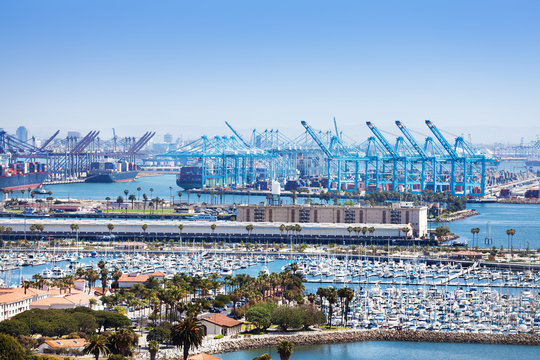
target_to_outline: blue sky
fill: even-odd
[[[201,135],[230,134],[223,123],[227,120],[245,134],[251,129],[279,128],[293,138],[302,131],[300,120],[306,120],[315,128],[328,129],[335,115],[341,128],[351,137],[360,140],[370,136],[364,121],[372,121],[382,129],[397,134],[393,121],[402,120],[411,128],[427,134],[423,119],[431,119],[440,127],[456,134],[471,134],[473,141],[518,142],[522,136],[531,141],[540,133],[540,1],[534,1],[214,1],[4,1],[0,2],[0,127],[12,132],[19,125],[26,125],[32,133],[45,136],[56,129],[101,130],[105,137],[112,135],[112,126],[121,135],[137,136],[147,129],[192,139]]]

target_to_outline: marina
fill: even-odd
[[[537,267],[522,271],[497,270],[479,267],[477,263],[464,269],[458,264],[428,264],[410,259],[399,261],[378,261],[339,259],[333,256],[320,256],[292,258],[284,254],[261,254],[249,256],[241,256],[203,250],[192,251],[185,249],[181,252],[158,255],[135,251],[131,252],[94,253],[89,256],[79,255],[72,251],[59,251],[55,253],[2,253],[1,258],[4,269],[0,274],[0,278],[7,284],[30,280],[36,273],[47,279],[55,279],[76,274],[78,268],[99,270],[97,263],[103,259],[109,269],[117,269],[127,274],[150,274],[160,270],[170,279],[176,274],[205,277],[216,275],[222,279],[240,274],[255,276],[265,273],[286,271],[295,263],[296,273],[304,277],[306,293],[316,293],[319,287],[338,288],[348,286],[354,290],[354,297],[351,301],[346,324],[345,315],[339,307],[335,307],[333,325],[367,329],[396,328],[413,330],[502,333],[514,333],[540,330],[540,309],[536,306],[540,300],[540,274]],[[323,301],[322,306],[327,312],[329,304]]]

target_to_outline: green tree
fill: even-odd
[[[255,325],[257,329],[261,330],[265,330],[272,325],[272,319],[270,311],[267,307],[260,304],[261,305],[256,305],[250,308],[246,313],[246,319],[251,322]]]
[[[25,360],[26,356],[24,348],[18,343],[16,339],[9,335],[0,333],[0,360]]]
[[[204,335],[204,331],[202,325],[196,318],[192,317],[187,317],[172,328],[172,333],[171,340],[174,345],[183,348],[183,358],[187,359],[191,348],[195,349],[201,346]]]
[[[303,327],[303,323],[304,319],[302,310],[296,307],[284,306],[280,306],[273,311],[272,318],[272,322],[278,325],[283,331],[287,331],[287,329],[295,329]]]
[[[88,340],[88,345],[82,351],[86,354],[92,354],[95,358],[95,360],[99,360],[99,356],[102,355],[104,356],[109,354],[110,352],[108,345],[108,340],[105,336],[101,335],[92,335]]]
[[[281,360],[289,360],[294,351],[294,344],[286,340],[284,340],[278,345],[277,350]]]

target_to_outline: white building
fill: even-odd
[[[228,336],[238,334],[241,330],[243,322],[233,319],[219,313],[208,316],[200,319],[201,324],[203,325],[204,333],[206,335],[221,335]]]
[[[50,294],[46,291],[30,288],[26,289],[26,294],[24,289],[20,287],[18,288],[10,288],[0,289],[0,321],[6,320],[18,314],[30,309],[30,304],[35,301],[39,301],[48,297]]]

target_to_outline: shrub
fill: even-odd
[[[16,339],[9,335],[0,333],[0,359],[5,360],[25,360],[25,351],[23,347],[18,343]]]
[[[148,334],[147,337],[147,341],[155,340],[159,343],[169,343],[171,340],[171,330],[172,326],[169,322],[164,322],[162,323],[156,327],[151,329]]]
[[[220,335],[217,335],[213,338],[216,339],[220,339],[224,337],[224,335],[222,334],[218,334]]]

